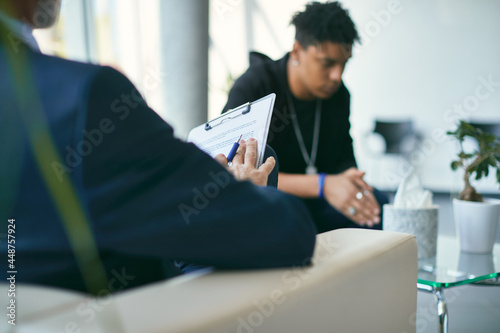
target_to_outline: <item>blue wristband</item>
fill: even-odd
[[[327,175],[326,173],[319,173],[318,176],[319,176],[318,179],[319,190],[318,197],[320,198],[324,198],[324,182]]]

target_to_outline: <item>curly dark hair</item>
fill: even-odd
[[[290,24],[294,25],[296,29],[296,33],[295,38],[302,46],[306,48],[311,45],[317,45],[323,42],[328,41],[335,43],[346,44],[353,44],[356,40],[358,43],[360,39],[354,23],[350,17],[348,11],[343,8],[338,1],[327,1],[325,4],[315,1],[307,4],[305,11],[296,13],[293,17]]]

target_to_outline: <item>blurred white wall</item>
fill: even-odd
[[[357,46],[343,78],[351,93],[351,121],[357,159],[360,166],[368,172],[367,179],[381,188],[392,188],[407,174],[410,163],[417,169],[426,187],[441,191],[456,191],[462,186],[460,173],[451,172],[449,165],[458,147],[442,133],[454,128],[458,119],[476,119],[500,122],[500,46],[498,35],[500,31],[500,1],[492,0],[343,0],[343,4],[348,9],[362,36],[362,45]],[[210,117],[217,116],[226,102],[227,79],[229,74],[237,78],[248,67],[248,49],[254,49],[277,59],[292,47],[294,30],[288,23],[293,13],[304,8],[306,1],[294,0],[211,0],[210,33],[213,44],[210,55]],[[366,148],[365,133],[371,131],[375,118],[393,119],[412,118],[425,139],[419,149],[405,160],[374,159]],[[484,191],[500,193],[491,176],[480,183],[479,188]]]

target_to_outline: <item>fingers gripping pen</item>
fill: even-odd
[[[232,148],[227,157],[228,162],[232,162],[232,161],[235,156],[238,149],[240,145],[239,143],[241,139],[242,135],[240,135],[239,139],[234,143]]]

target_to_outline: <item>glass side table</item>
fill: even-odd
[[[421,259],[418,262],[418,277],[417,286],[418,290],[433,293],[436,299],[437,305],[437,311],[439,318],[439,332],[443,333],[447,333],[448,329],[448,318],[447,305],[443,291],[444,289],[468,284],[495,285],[500,286],[500,244],[496,243],[491,254],[476,254],[464,253],[460,251],[459,246],[458,239],[450,236],[438,236],[436,257]]]

